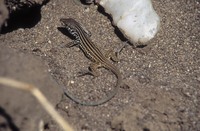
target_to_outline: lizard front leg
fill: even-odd
[[[80,45],[80,40],[78,39],[76,40],[75,40],[66,44],[65,47],[69,48],[73,46]]]

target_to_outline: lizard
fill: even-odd
[[[71,96],[57,80],[53,75],[53,77],[63,89],[65,93],[69,97],[76,102],[83,105],[87,105],[94,106],[102,104],[110,100],[115,95],[122,84],[122,77],[120,72],[117,67],[112,64],[108,59],[111,58],[115,61],[119,61],[119,60],[111,50],[110,50],[104,55],[100,49],[90,40],[89,36],[91,36],[91,35],[87,29],[81,24],[80,24],[73,19],[72,18],[64,19],[66,18],[61,18],[60,21],[63,26],[69,31],[69,33],[75,37],[75,40],[67,44],[66,47],[69,48],[75,45],[78,45],[82,50],[87,58],[88,58],[94,63],[91,63],[90,67],[91,71],[88,70],[88,71],[84,73],[88,73],[96,77],[99,76],[99,72],[97,70],[98,67],[103,67],[111,71],[116,75],[117,79],[117,83],[116,87],[112,93],[110,94],[104,99],[98,102],[92,103],[84,103],[78,100],[77,100]]]

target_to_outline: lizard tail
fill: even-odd
[[[67,96],[76,102],[83,105],[92,106],[96,106],[104,103],[108,101],[113,97],[114,97],[120,87],[122,82],[122,78],[120,73],[116,73],[113,71],[117,77],[118,79],[116,87],[112,93],[111,94],[110,93],[108,97],[98,102],[92,103],[84,103],[76,99],[69,94],[62,85],[54,76],[51,72],[50,75],[53,77],[63,90]]]

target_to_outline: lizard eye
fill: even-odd
[[[68,26],[63,22],[61,20],[61,24],[64,26]]]

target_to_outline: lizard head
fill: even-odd
[[[73,32],[76,32],[77,30],[76,26],[79,25],[75,20],[71,18],[65,19],[66,18],[61,18],[60,21],[63,26],[65,26],[70,33],[73,34]]]

